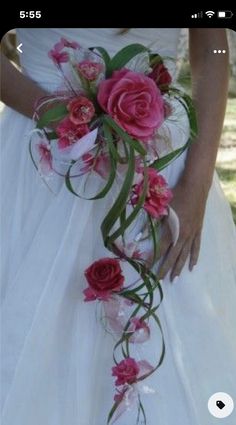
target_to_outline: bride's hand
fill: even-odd
[[[178,215],[180,224],[180,231],[178,240],[175,246],[172,244],[170,231],[168,225],[167,220],[164,221],[163,228],[163,232],[160,245],[160,257],[164,257],[159,271],[158,276],[162,280],[170,271],[170,278],[172,282],[175,277],[179,276],[187,260],[189,260],[189,270],[191,271],[197,262],[199,254],[201,238],[201,233],[207,196],[207,192],[203,186],[201,187],[197,181],[195,184],[190,184],[182,179],[173,190],[173,198],[171,205]]]

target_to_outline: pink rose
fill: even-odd
[[[58,146],[61,149],[67,148],[69,146],[74,143],[79,139],[89,132],[89,128],[86,124],[76,125],[67,117],[66,118],[62,120],[56,128],[56,132],[59,137]]]
[[[116,387],[117,386],[127,384],[125,383],[131,384],[137,381],[138,376],[140,369],[138,363],[133,358],[129,357],[120,362],[119,364],[113,367],[112,368],[112,376],[114,376],[117,378],[115,382]]]
[[[169,203],[172,198],[172,191],[168,188],[167,183],[163,176],[157,173],[157,171],[152,168],[148,168],[148,188],[145,200],[143,207],[152,217],[157,219],[162,217],[168,214],[168,207]],[[143,189],[143,177],[141,182],[135,185],[133,189],[133,194],[131,198],[131,202],[133,205],[137,204]]]
[[[85,301],[92,301],[96,299],[104,300],[108,300],[112,293],[113,292],[117,292],[121,290],[123,286],[124,281],[124,277],[121,269],[119,260],[112,258],[103,258],[90,265],[88,269],[86,269],[85,274],[86,279],[88,283],[89,287],[83,291],[85,296]]]
[[[98,101],[101,106],[127,133],[136,138],[144,141],[153,136],[155,130],[160,127],[164,119],[164,114],[163,99],[160,91],[152,79],[140,73],[130,71],[126,69],[122,69],[113,73],[112,77],[101,82],[99,86],[98,95]]]
[[[89,81],[93,81],[97,79],[103,68],[102,64],[94,62],[88,61],[89,60],[84,60],[77,65],[77,68],[79,72],[83,77]]]
[[[70,101],[67,107],[69,111],[69,117],[72,123],[76,125],[86,124],[90,122],[95,113],[95,109],[92,102],[90,100],[83,96],[78,96]]]
[[[172,78],[168,70],[163,63],[158,63],[160,64],[155,65],[152,71],[149,75],[149,77],[153,79],[162,92],[168,91],[170,85],[172,81]]]

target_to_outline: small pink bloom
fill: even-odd
[[[89,286],[89,288],[87,288],[83,291],[85,295],[85,301],[91,301],[97,299],[107,301],[111,296],[113,292],[118,292],[122,289],[124,281],[124,277],[121,269],[119,260],[112,258],[103,258],[97,261],[96,261],[89,266],[85,271],[85,276]]]
[[[153,367],[148,361],[144,360],[139,360],[138,363],[139,369],[138,378],[143,378],[144,376],[147,377],[147,375],[151,374],[154,368]]]
[[[81,158],[84,164],[82,168],[81,169],[82,172],[86,173],[91,170],[92,167],[94,162],[94,156],[90,153],[85,153]]]
[[[37,145],[37,146],[40,157],[39,162],[41,172],[46,175],[49,174],[52,170],[52,155],[50,150],[50,146],[43,142],[42,142]]]
[[[105,179],[108,177],[110,170],[111,167],[110,160],[109,156],[105,153],[102,153],[96,157],[94,167],[94,171],[103,178]]]
[[[79,139],[89,132],[89,127],[85,124],[79,125],[75,125],[67,116],[66,118],[62,120],[56,128],[56,132],[59,137],[58,146],[61,150],[62,149],[66,148],[74,143]]]
[[[97,297],[94,293],[92,289],[88,287],[89,288],[86,288],[83,292],[85,296],[85,297],[84,301],[88,302],[89,301],[93,301],[97,299]]]
[[[126,388],[125,386],[120,390],[117,389],[117,392],[114,396],[114,401],[118,404],[120,404],[124,398],[125,394],[127,390],[127,386]]]
[[[172,198],[172,191],[168,188],[167,183],[163,176],[157,173],[157,171],[152,168],[148,168],[148,188],[145,200],[143,207],[152,217],[157,219],[162,217],[168,214],[168,205]],[[131,202],[133,205],[137,204],[143,189],[143,177],[142,181],[134,186],[133,190],[133,194],[131,198]]]
[[[148,325],[145,321],[138,317],[133,317],[130,321],[130,326],[128,329],[128,331],[133,332],[133,334],[129,339],[130,342],[137,343],[142,343],[146,341],[150,336],[150,329]]]
[[[160,63],[155,65],[152,71],[149,75],[149,77],[153,79],[162,92],[167,92],[172,81],[172,78],[168,70],[163,63]]]
[[[67,52],[60,52],[59,49],[55,49],[50,50],[48,54],[48,56],[52,59],[55,64],[60,65],[61,63],[65,63],[68,62],[69,58],[69,56]]]
[[[70,113],[69,118],[73,124],[77,125],[86,124],[90,122],[93,117],[95,113],[95,109],[93,104],[90,100],[83,96],[78,96],[70,101],[67,107]]]
[[[65,47],[75,49],[80,48],[80,46],[77,42],[73,41],[68,41],[67,39],[63,38],[61,38],[61,42],[64,48]]]
[[[114,385],[118,386],[126,384],[126,383],[131,384],[137,381],[137,379],[140,369],[138,363],[133,358],[129,357],[123,360],[117,365],[113,367],[112,368],[112,376],[114,376],[117,378]]]
[[[109,174],[110,168],[110,160],[107,154],[106,154],[102,152],[96,157],[93,155],[89,153],[83,155],[82,158],[84,165],[82,171],[87,172],[91,170],[91,169],[98,174],[103,178],[107,178]]]
[[[143,258],[142,253],[140,250],[136,249],[133,253],[132,258],[135,259],[142,259]]]
[[[101,82],[99,86],[98,95],[98,101],[102,108],[130,135],[142,141],[146,141],[152,137],[156,129],[160,127],[164,120],[164,112],[163,99],[160,91],[154,81],[146,75],[126,69],[122,69],[113,73],[112,77]]]
[[[85,60],[81,62],[77,65],[78,72],[79,71],[83,77],[89,81],[92,81],[96,80],[103,69],[103,67],[101,63],[93,62],[86,60]]]

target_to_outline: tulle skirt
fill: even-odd
[[[84,270],[95,260],[109,254],[103,246],[100,231],[101,221],[111,204],[111,195],[100,201],[85,201],[74,196],[62,185],[56,195],[52,194],[43,183],[33,166],[28,151],[28,134],[32,126],[31,121],[7,108],[3,114],[1,128],[2,193],[1,198],[2,260],[2,352],[1,356],[2,378],[2,425],[105,425],[108,412],[113,404],[114,379],[111,375],[113,338],[101,325],[97,303],[84,303],[82,291],[85,287]],[[166,354],[162,367],[148,379],[148,385],[156,391],[143,396],[148,425],[207,425],[216,423],[207,408],[208,399],[214,392],[223,391],[236,398],[236,263],[235,258],[236,236],[230,209],[215,176],[209,195],[204,222],[200,255],[197,265],[191,273],[186,266],[175,284],[170,283],[168,277],[162,283],[164,298],[159,313],[165,337]],[[171,187],[176,183],[183,169],[186,154],[181,156],[163,171]],[[117,423],[121,425],[135,425],[136,412],[126,411]],[[151,360],[160,343],[159,335],[154,336],[145,351]],[[225,420],[225,424],[235,424],[235,411]]]

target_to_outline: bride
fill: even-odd
[[[109,200],[86,202],[75,197],[63,186],[55,196],[44,186],[32,165],[28,151],[28,135],[33,126],[31,119],[36,101],[60,85],[60,80],[48,57],[47,53],[60,37],[78,41],[83,47],[102,46],[112,54],[128,44],[139,42],[164,56],[176,58],[180,29],[133,29],[123,32],[118,29],[17,29],[18,42],[22,42],[21,73],[2,55],[2,101],[7,105],[1,117],[2,203],[2,255],[2,351],[1,355],[2,381],[1,389],[2,425],[104,425],[112,402],[113,377],[109,375],[112,364],[112,340],[96,320],[93,306],[83,303],[84,271],[96,258],[108,255],[101,241],[99,226]],[[227,96],[228,74],[228,56],[212,54],[215,48],[228,50],[225,29],[190,29],[189,34],[189,53],[191,69],[193,98],[196,106],[199,130],[196,142],[180,157],[165,169],[164,174],[174,193],[172,205],[180,220],[180,234],[176,245],[172,247],[169,226],[164,224],[161,243],[162,266],[159,273],[164,293],[160,314],[166,345],[166,355],[162,365],[147,384],[156,391],[144,397],[148,425],[209,425],[213,420],[207,408],[208,400],[212,394],[220,391],[235,396],[236,356],[236,269],[235,252],[236,234],[229,206],[225,199],[214,171],[216,156],[223,124]],[[182,114],[176,127],[170,129],[173,146],[177,148],[185,144],[188,134],[186,117]],[[135,425],[135,415],[131,409],[116,422],[122,425]],[[226,423],[235,424],[235,411]],[[155,348],[154,344],[150,349],[150,356]]]

